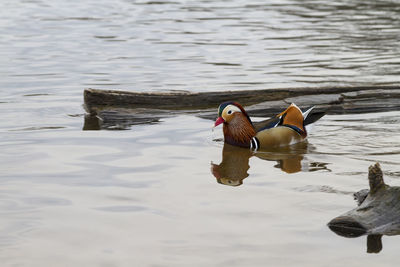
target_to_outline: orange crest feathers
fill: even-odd
[[[301,111],[295,104],[291,104],[286,110],[276,116],[278,117],[282,117],[282,124],[285,125],[289,125],[294,126],[300,129],[305,132],[304,125],[304,119],[303,115]]]

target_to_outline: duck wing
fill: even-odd
[[[258,132],[267,129],[273,128],[277,126],[280,122],[282,120],[278,117],[274,117],[258,122],[253,122],[253,125],[257,133]]]
[[[283,120],[284,117],[274,117],[258,122],[253,122],[253,125],[256,131],[257,132],[275,127],[282,124]],[[312,107],[303,113],[304,121],[304,126],[314,123],[325,115],[326,115],[326,112],[322,111],[316,111],[312,109],[315,107]]]

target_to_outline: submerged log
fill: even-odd
[[[84,106],[87,112],[91,115],[91,119],[95,118],[99,119],[98,128],[125,128],[138,123],[154,122],[153,118],[157,119],[179,113],[196,113],[199,117],[214,119],[217,107],[222,102],[231,100],[241,103],[246,109],[250,116],[258,116],[267,117],[275,115],[292,102],[301,107],[315,106],[325,111],[329,114],[342,114],[387,111],[400,109],[400,86],[381,86],[377,87],[345,87],[277,89],[192,93],[185,91],[175,91],[146,93],[108,90],[88,89],[84,90]]]
[[[356,237],[368,234],[368,252],[378,252],[382,249],[381,238],[382,235],[396,235],[400,234],[400,187],[389,186],[384,183],[383,176],[379,163],[374,164],[376,165],[370,166],[368,178],[370,187],[368,191],[364,190],[358,192],[354,194],[359,203],[359,206],[333,219],[328,223],[328,227],[337,234],[346,237]]]
[[[194,93],[185,91],[149,92],[133,92],[110,90],[86,89],[84,92],[84,100],[86,108],[90,111],[94,109],[99,109],[108,107],[139,108],[149,108],[170,109],[174,110],[179,109],[202,109],[214,107],[225,101],[233,100],[239,102],[243,105],[250,105],[266,101],[270,101],[281,100],[290,97],[305,95],[310,95],[331,94],[356,91],[365,90],[365,88],[345,88],[334,87],[330,88],[309,88],[287,89],[248,90],[242,91],[203,92]]]
[[[199,109],[214,108],[224,101],[234,100],[245,106],[297,97],[308,96],[320,96],[317,100],[318,103],[328,103],[343,102],[341,94],[348,93],[352,93],[343,96],[348,99],[373,99],[377,97],[391,98],[393,94],[400,98],[400,86],[377,86],[373,87],[340,87],[306,88],[276,89],[232,91],[212,92],[200,92],[194,93],[186,91],[146,92],[135,92],[112,90],[84,89],[84,100],[85,106],[88,111],[97,110],[110,107],[119,108],[152,108],[177,110],[186,109]],[[337,95],[333,97],[335,98],[324,101],[330,95]],[[385,93],[381,92],[385,89]]]

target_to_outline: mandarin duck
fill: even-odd
[[[213,127],[223,124],[224,142],[236,146],[248,148],[252,150],[266,150],[290,145],[301,142],[306,139],[307,135],[306,126],[316,121],[326,114],[323,112],[312,112],[313,107],[303,113],[295,104],[291,104],[288,108],[275,117],[254,125],[249,116],[241,105],[236,102],[223,102],[218,109],[218,117]]]

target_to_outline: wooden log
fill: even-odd
[[[400,89],[400,86],[382,86],[378,87],[342,87],[308,88],[273,89],[259,90],[230,91],[214,92],[201,92],[193,93],[186,91],[148,92],[134,92],[111,90],[84,89],[84,100],[85,106],[88,112],[108,107],[123,108],[152,108],[177,110],[184,109],[197,109],[214,108],[224,101],[236,101],[246,106],[268,101],[276,101],[298,96],[339,94],[349,92],[353,92],[369,90],[390,89],[395,90]]]
[[[370,167],[368,177],[370,188],[366,198],[365,195],[365,191],[355,196],[357,197],[362,196],[361,197],[359,206],[333,219],[328,223],[328,227],[333,231],[339,235],[347,237],[357,237],[365,234],[372,235],[396,235],[400,234],[400,187],[392,187],[385,184],[383,178],[382,172],[379,163],[377,163]]]
[[[155,93],[145,93],[108,90],[88,89],[84,90],[84,107],[91,116],[85,116],[91,123],[86,123],[84,129],[125,129],[135,124],[156,122],[161,118],[184,113],[188,114],[193,113],[203,118],[214,119],[216,115],[216,109],[220,103],[230,100],[236,101],[244,105],[250,116],[269,117],[279,113],[288,105],[293,102],[302,108],[313,106],[325,111],[329,114],[342,114],[400,110],[400,87],[394,86],[378,87],[348,87],[314,88],[278,89],[238,91],[193,93],[182,91],[174,91]],[[100,120],[96,124],[92,121],[96,119]]]

